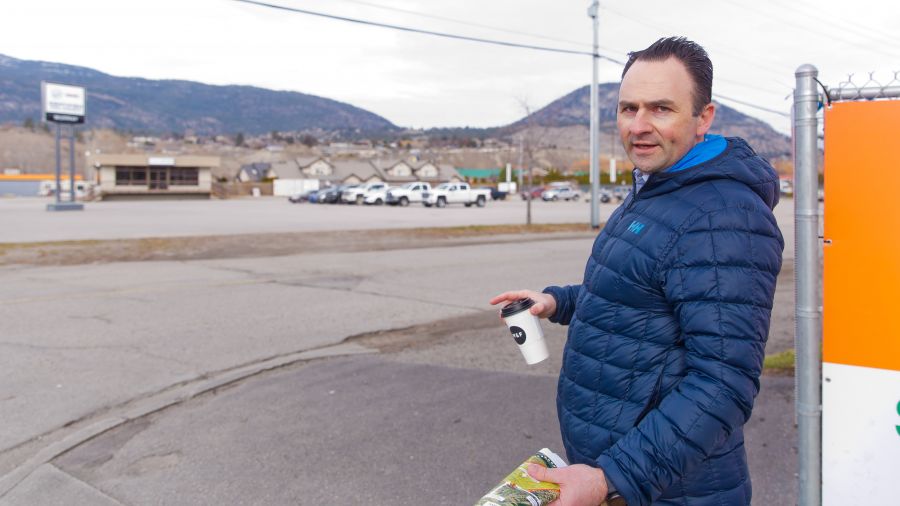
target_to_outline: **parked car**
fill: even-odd
[[[529,194],[531,199],[536,199],[540,198],[545,189],[543,186],[538,186],[531,189],[520,192],[520,195],[523,200],[529,200]]]
[[[423,201],[423,194],[431,189],[430,183],[425,182],[411,182],[398,187],[392,188],[387,191],[386,200],[386,204],[393,205],[406,206],[410,203],[419,203]]]
[[[457,183],[450,182],[440,184],[434,189],[423,194],[423,203],[427,208],[433,205],[437,207],[444,207],[448,204],[457,203],[463,203],[467,208],[474,204],[479,207],[484,207],[488,198],[490,197],[490,191],[482,189],[472,189],[468,183]]]
[[[490,191],[491,200],[504,200],[508,194],[508,192],[502,191],[496,187],[488,186],[482,186],[477,189],[481,189]]]
[[[570,187],[555,187],[543,191],[541,195],[542,200],[547,201],[556,201],[560,200],[573,201],[577,201],[581,196],[579,191]]]
[[[618,202],[623,202],[626,197],[629,191],[630,191],[629,187],[623,186],[617,186],[613,188],[612,193],[613,197],[617,199]]]
[[[604,188],[598,188],[598,194],[599,198],[598,199],[600,203],[608,203],[612,201],[614,194],[608,190]],[[589,191],[586,195],[585,199],[586,203],[591,201],[591,195]]]
[[[387,198],[387,194],[392,188],[385,184],[385,185],[371,189],[365,193],[363,203],[367,205],[382,205],[386,203]]]
[[[793,195],[793,185],[791,180],[783,179],[779,180],[780,193],[784,195]]]
[[[294,203],[299,203],[308,201],[310,193],[317,191],[315,190],[309,190],[304,192],[289,196],[288,198],[289,202]]]
[[[327,188],[322,191],[318,198],[318,203],[324,204],[325,203],[333,204],[339,202],[340,200],[341,193],[352,185],[336,185]]]
[[[316,190],[308,193],[306,199],[309,203],[318,203],[319,201],[320,195],[324,194],[324,190]]]
[[[388,188],[387,183],[381,182],[373,182],[354,186],[343,191],[341,197],[341,201],[347,203],[352,203],[362,205],[366,200],[366,195],[370,192],[377,192],[385,190]]]

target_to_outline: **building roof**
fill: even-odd
[[[217,168],[221,165],[221,161],[220,157],[214,156],[208,156],[186,155],[174,156],[167,154],[100,154],[92,157],[95,164],[102,166],[134,166],[138,167],[155,166],[162,166],[208,168]]]
[[[383,180],[386,180],[384,174],[368,161],[355,159],[339,160],[333,163],[334,170],[331,176],[323,177],[319,178],[323,180],[342,181],[351,176],[354,175],[362,180],[366,180],[374,176],[378,177]]]
[[[455,171],[457,175],[468,178],[487,178],[499,176],[502,169],[464,168],[456,168]],[[444,170],[442,165],[440,170]]]
[[[304,157],[296,157],[294,160],[297,165],[302,169],[306,168],[310,166],[316,162],[320,160],[324,161],[330,165],[332,165],[329,161],[320,156],[308,156]]]
[[[297,162],[293,160],[281,160],[283,161],[278,161],[271,164],[271,168],[275,175],[279,179],[303,179],[304,176]]]
[[[436,164],[439,171],[439,178],[443,181],[448,181],[455,177],[459,179],[464,179],[457,168],[450,164]]]
[[[247,164],[241,166],[239,173],[244,173],[249,181],[258,182],[267,178],[268,171],[272,166],[272,164],[265,162],[257,162],[253,163]]]

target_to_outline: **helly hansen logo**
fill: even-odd
[[[637,221],[633,221],[628,227],[627,230],[637,235],[641,233],[645,226],[646,225],[642,223]]]

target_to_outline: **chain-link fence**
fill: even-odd
[[[825,97],[828,102],[841,101],[895,99],[900,99],[900,71],[894,71],[891,76],[883,74],[876,77],[876,72],[869,72],[867,78],[861,77],[854,74],[849,74],[846,80],[841,82],[834,88],[825,87]]]
[[[813,65],[802,65],[795,73],[796,82],[793,115],[795,224],[796,244],[795,256],[796,288],[796,357],[799,482],[799,505],[804,506],[820,506],[822,502],[822,358],[822,274],[820,260],[823,237],[819,237],[818,170],[818,146],[819,112],[824,103],[826,111],[835,111],[831,104],[836,102],[889,101],[900,99],[900,71],[878,75],[873,71],[862,77],[851,74],[834,88],[829,88],[818,80],[818,71]],[[857,138],[850,142],[865,144],[857,149],[877,153],[880,145],[889,147],[898,128],[871,125],[872,132],[863,132],[866,142],[861,142]],[[851,135],[845,123],[837,135]],[[896,109],[895,104],[881,104],[877,109]],[[866,120],[858,120],[859,128],[866,128]],[[880,115],[895,118],[893,111],[886,115]]]

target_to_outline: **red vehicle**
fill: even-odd
[[[531,200],[537,200],[541,199],[541,196],[545,189],[543,186],[537,186],[528,191],[524,191],[520,192],[520,195],[523,200],[529,200],[529,192]]]

